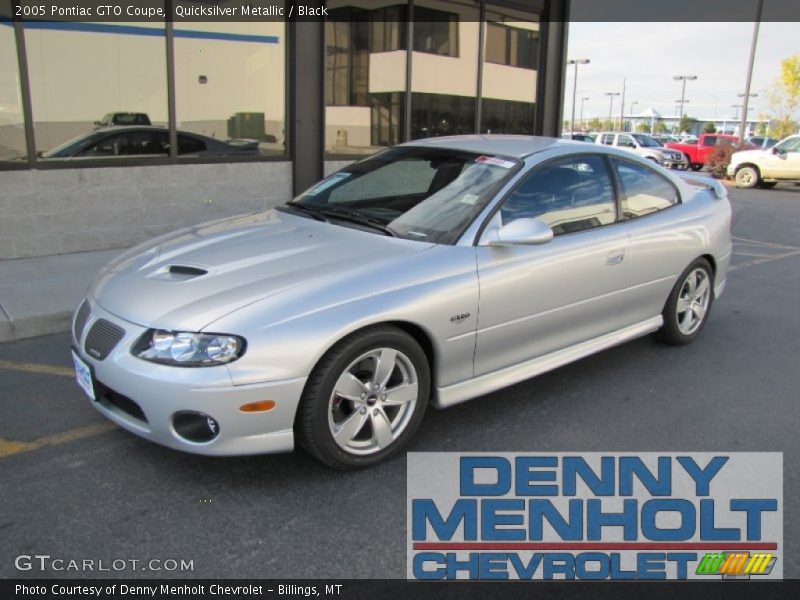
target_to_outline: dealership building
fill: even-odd
[[[10,0],[0,0],[0,260],[126,247],[167,231],[229,215],[261,210],[286,201],[335,169],[387,146],[424,137],[476,133],[556,134],[560,131],[568,0],[328,0],[326,20],[299,22],[270,21],[82,22],[14,20]],[[122,129],[65,157],[71,141],[91,134],[109,114],[154,126],[140,130]],[[192,134],[220,140],[240,140],[228,153]],[[252,152],[235,152],[246,145]]]

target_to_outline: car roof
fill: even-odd
[[[559,146],[577,143],[571,140],[562,140],[558,138],[535,136],[491,134],[475,134],[471,135],[437,137],[422,139],[402,144],[404,146],[424,147],[457,150],[494,155],[502,155],[520,158],[524,158],[540,151]]]

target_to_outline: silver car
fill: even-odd
[[[706,323],[713,300],[723,292],[731,254],[731,209],[723,186],[699,176],[684,179],[626,151],[578,142],[522,136],[465,136],[422,140],[387,149],[331,175],[288,204],[264,212],[209,223],[164,236],[119,257],[101,271],[73,317],[73,356],[79,383],[103,415],[137,435],[172,448],[207,455],[239,455],[291,451],[296,441],[329,466],[346,469],[374,464],[401,450],[417,429],[429,404],[441,409],[483,395],[615,345],[654,332],[665,342],[682,345],[693,340]]]
[[[636,154],[664,167],[675,169],[687,169],[689,164],[687,157],[679,151],[664,147],[654,138],[647,134],[606,132],[598,134],[595,139],[596,143],[620,148]]]

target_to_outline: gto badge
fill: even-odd
[[[461,313],[463,314],[458,314],[451,317],[450,320],[451,322],[456,323],[462,321],[466,319],[470,316],[470,313]]]

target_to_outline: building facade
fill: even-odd
[[[11,0],[0,0],[0,260],[129,246],[172,229],[280,204],[342,165],[390,145],[424,137],[482,132],[558,135],[564,70],[566,1],[521,2],[498,0],[328,0],[328,19],[308,22],[225,22],[125,23],[20,21],[11,18]],[[112,138],[101,125],[115,120],[142,128],[117,128]]]

